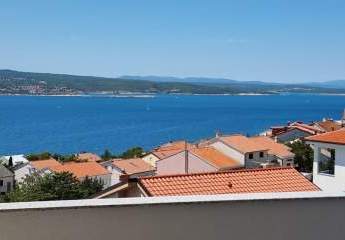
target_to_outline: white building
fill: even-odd
[[[15,166],[19,164],[27,163],[29,162],[28,159],[26,159],[24,155],[10,155],[8,156],[4,156],[0,157],[0,162],[4,162],[3,163],[8,165],[9,163],[10,158],[12,158],[13,167],[14,166]]]
[[[313,136],[306,138],[306,143],[310,144],[314,150],[313,175],[313,182],[323,190],[326,191],[345,191],[345,129],[335,131]]]
[[[0,195],[2,195],[12,190],[14,186],[14,173],[12,172],[4,166],[0,164]]]
[[[123,179],[120,178],[126,178],[130,179],[146,176],[151,176],[155,174],[155,168],[152,166],[147,162],[140,158],[133,158],[129,159],[114,159],[101,163],[101,165],[107,169],[111,174],[111,186],[120,183]]]
[[[35,170],[33,166],[29,163],[22,163],[24,164],[19,164],[14,167],[13,169],[15,176],[15,180],[16,184],[21,183],[22,183],[25,178],[30,175],[34,173]]]

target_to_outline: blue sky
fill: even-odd
[[[297,82],[345,79],[345,1],[274,0],[276,1],[252,0],[225,1],[179,0],[172,1],[130,0],[97,1],[79,0],[32,0],[28,1],[2,0],[0,7],[0,68],[6,68],[29,71],[78,74],[104,76],[139,75],[225,77],[240,80],[256,80],[276,82]]]

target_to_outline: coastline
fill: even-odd
[[[282,95],[280,96],[287,95],[300,95],[298,94],[307,95],[312,95],[335,96],[345,96],[345,93],[306,93],[284,92],[276,92],[272,93],[225,93],[221,94],[207,93],[203,94],[197,93],[147,93],[119,94],[115,95],[107,94],[0,94],[0,96],[12,96],[35,97],[98,97],[119,98],[154,98],[160,95],[181,96],[263,96]]]

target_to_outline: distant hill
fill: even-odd
[[[205,83],[216,84],[220,83],[225,84],[245,84],[264,85],[279,85],[279,83],[270,83],[259,81],[240,81],[231,79],[223,78],[218,78],[196,77],[186,77],[182,78],[178,77],[156,76],[137,76],[125,75],[120,77],[120,78],[127,79],[131,79],[142,80],[158,82],[172,82],[193,83]]]
[[[336,88],[345,89],[345,80],[335,80],[331,81],[321,82],[316,82],[308,83],[305,85],[315,86],[325,88]]]
[[[245,82],[227,79],[217,78],[204,78],[192,77],[186,78],[164,77],[159,77],[151,76],[147,77],[133,76],[125,76],[118,78],[109,78],[90,76],[82,76],[63,74],[24,72],[9,70],[0,70],[0,94],[5,94],[60,95],[93,94],[91,93],[104,94],[143,93],[190,94],[237,94],[242,93],[271,94],[275,94],[283,92],[308,93],[345,93],[345,89],[325,87],[321,87],[304,84],[289,84],[269,83],[253,81]]]
[[[122,76],[119,78],[127,79],[131,79],[142,80],[158,82],[173,82],[192,83],[232,83],[237,82],[239,81],[229,79],[221,78],[213,78],[195,77],[191,77],[181,78],[177,77],[157,76],[138,76],[124,75],[126,76]]]

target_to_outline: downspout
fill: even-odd
[[[189,156],[187,146],[187,141],[185,141],[185,173],[188,174],[189,172]]]

